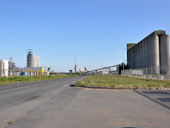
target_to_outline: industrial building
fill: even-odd
[[[22,75],[27,76],[32,76],[43,75],[48,76],[49,74],[48,68],[40,67],[24,67],[24,71],[23,69]]]
[[[21,72],[21,68],[20,70],[17,66],[16,68],[16,64],[12,61],[12,57],[10,57],[10,60],[8,64],[9,65],[8,76],[19,76]]]
[[[32,53],[32,49],[28,49],[27,54],[27,67],[24,67],[23,71],[22,71],[21,75],[30,76],[45,75],[49,75],[49,69],[44,67],[40,67],[40,56],[33,55]]]
[[[8,77],[9,64],[8,66],[9,63],[8,60],[0,60],[0,77],[5,77],[3,76]]]
[[[27,56],[27,67],[40,67],[40,56],[37,56],[32,54],[32,50],[30,49],[28,49]]]
[[[15,63],[12,61],[12,57],[10,57],[10,61],[6,60],[0,60],[0,77],[6,76],[4,77],[13,76],[21,76],[19,75],[26,76],[30,76],[45,75],[45,76],[49,75],[49,70],[50,72],[51,67],[47,68],[48,67],[40,67],[40,57],[32,54],[32,50],[30,48],[27,53],[27,67],[22,68],[20,67],[21,68],[16,67]]]
[[[166,34],[166,31],[160,30],[153,32],[138,43],[137,44],[131,43],[127,44],[127,65],[128,65],[130,69],[142,69],[146,71],[148,72],[146,73],[159,74],[169,74],[169,35]]]

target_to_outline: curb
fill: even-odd
[[[72,84],[71,83],[70,87],[78,87],[92,89],[109,89],[122,90],[170,90],[169,86],[168,88],[164,87],[155,87],[141,88],[137,88],[139,87],[133,88],[127,88],[113,87],[94,87],[84,86]]]

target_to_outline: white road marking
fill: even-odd
[[[33,85],[29,86],[26,86],[15,88],[4,90],[0,91],[1,92],[5,92],[14,90],[26,88],[33,87],[40,85],[42,85],[50,83],[55,83],[55,81],[51,81],[53,82],[49,82],[38,84]],[[68,84],[67,84],[62,87],[64,87],[68,86]],[[77,82],[75,81],[71,82],[73,83]]]
[[[77,81],[73,81],[72,84],[73,84]]]
[[[65,87],[69,85],[67,84],[65,85],[62,86]]]
[[[1,92],[3,92],[15,90],[24,88],[33,87],[40,85],[43,85],[47,83],[43,83],[41,84],[37,84],[29,86],[25,86],[16,88],[9,89],[0,91]]]

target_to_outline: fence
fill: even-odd
[[[122,69],[121,74],[122,75],[137,77],[149,79],[162,80],[170,80],[170,73],[169,75],[170,71],[170,67],[168,68],[166,67],[167,70],[163,72],[164,71],[160,71],[160,67],[155,67],[157,68],[153,67],[149,67],[151,68],[136,69],[134,69],[124,70],[124,73]]]
[[[110,71],[112,70],[108,71],[100,71],[93,74],[102,75],[119,75],[119,72],[115,70]]]

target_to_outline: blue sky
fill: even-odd
[[[0,0],[0,59],[4,59],[9,60],[11,56],[18,67],[22,67],[26,66],[26,61],[27,49],[33,49],[33,54],[41,56],[41,66],[51,66],[53,70],[60,71],[67,71],[74,68],[74,58],[77,57],[77,64],[79,68],[84,68],[85,65],[89,69],[99,68],[104,66],[108,66],[121,63],[123,59],[123,48],[125,48],[127,43],[137,43],[152,32],[159,29],[166,30],[167,34],[170,34],[170,0]]]

